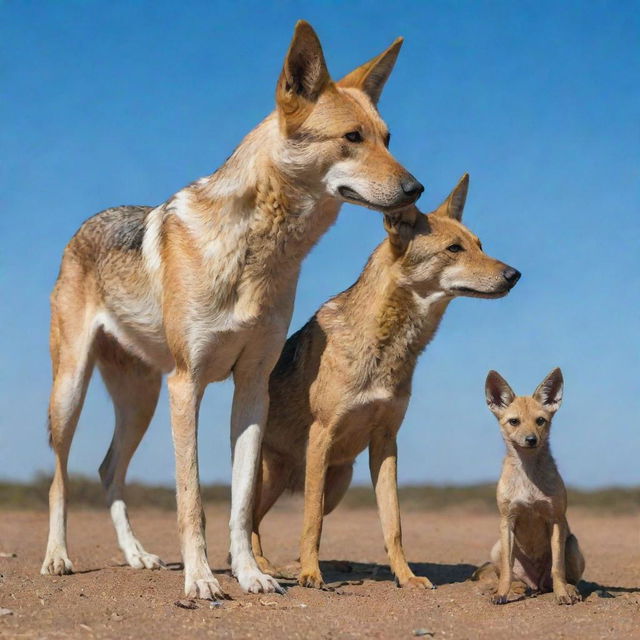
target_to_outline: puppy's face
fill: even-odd
[[[546,444],[549,437],[551,421],[562,401],[563,382],[561,370],[557,367],[540,384],[532,396],[516,396],[504,378],[494,371],[489,372],[485,386],[487,404],[498,420],[505,442],[519,450],[535,450]]]

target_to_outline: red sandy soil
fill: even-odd
[[[417,575],[427,575],[439,587],[433,591],[396,588],[389,572],[376,513],[370,509],[339,509],[326,519],[321,549],[322,568],[330,590],[320,591],[301,588],[292,580],[281,581],[289,587],[287,596],[243,594],[229,573],[226,558],[228,545],[227,510],[221,505],[207,508],[209,558],[228,594],[234,599],[215,606],[199,600],[191,610],[178,607],[176,601],[185,602],[174,514],[168,511],[137,510],[133,515],[133,524],[146,549],[160,555],[172,568],[160,571],[136,570],[123,566],[107,511],[72,511],[69,520],[70,554],[78,574],[56,578],[38,575],[46,540],[47,513],[39,511],[0,512],[0,552],[17,556],[0,558],[0,606],[13,612],[0,617],[0,638],[276,638],[454,638],[458,639],[535,638],[625,639],[640,638],[640,540],[637,515],[608,515],[579,510],[569,513],[572,528],[578,537],[588,563],[581,589],[585,601],[570,607],[556,605],[551,594],[517,599],[503,607],[489,604],[488,585],[466,581],[476,566],[484,562],[497,535],[498,515],[461,507],[444,511],[404,513],[404,547]],[[269,513],[263,526],[265,551],[275,565],[284,566],[295,562],[300,521],[299,501]]]

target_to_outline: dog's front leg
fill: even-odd
[[[427,577],[416,577],[407,562],[402,543],[401,523],[397,485],[397,449],[396,434],[384,428],[380,428],[373,431],[369,449],[370,471],[376,495],[385,544],[389,558],[391,569],[401,587],[408,586],[431,589],[435,587]]]
[[[234,373],[235,388],[231,422],[231,436],[233,461],[232,476],[232,499],[230,525],[230,552],[233,572],[244,591],[252,593],[285,592],[275,579],[260,571],[252,551],[251,540],[254,499],[263,433],[268,413],[268,371],[261,371],[261,367],[250,366],[246,367],[236,366]]]
[[[514,556],[513,557],[514,534],[514,523],[511,517],[502,514],[500,525],[501,556],[499,581],[496,593],[492,597],[491,602],[494,604],[504,604],[508,602],[508,595],[511,587]]]
[[[303,586],[314,588],[322,588],[324,584],[319,565],[319,547],[322,528],[324,505],[324,495],[329,451],[331,442],[331,436],[330,429],[317,420],[311,425],[306,452],[306,461],[303,528],[300,546],[300,555],[301,569],[298,582]]]
[[[553,591],[557,604],[573,604],[581,599],[581,597],[575,586],[567,583],[566,576],[566,561],[565,556],[566,540],[568,533],[568,527],[564,517],[561,521],[554,521],[552,528],[551,543],[552,561],[552,567],[551,571],[553,586]]]
[[[190,598],[216,599],[224,595],[208,564],[205,537],[205,521],[200,492],[197,447],[197,420],[202,391],[198,383],[188,371],[177,370],[168,377],[168,385],[171,409],[171,420],[176,462],[176,474],[178,525],[185,575],[185,594]]]

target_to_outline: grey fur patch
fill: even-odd
[[[110,210],[103,217],[105,238],[104,236],[105,245],[109,248],[117,249],[125,251],[141,251],[145,230],[145,219],[152,207],[134,206],[123,206]]]

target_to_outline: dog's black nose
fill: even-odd
[[[536,436],[534,435],[529,435],[525,437],[525,442],[526,442],[528,446],[532,447],[536,446],[538,440]]]
[[[521,273],[517,270],[511,267],[508,267],[503,270],[503,276],[507,281],[510,287],[513,287],[521,277]]]
[[[401,181],[401,186],[404,193],[406,195],[416,199],[421,195],[424,190],[424,186],[419,182],[412,176],[408,176]]]

